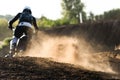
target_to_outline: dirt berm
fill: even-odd
[[[3,80],[99,80],[114,79],[116,78],[115,75],[101,72],[92,71],[86,70],[83,68],[79,66],[80,67],[70,64],[64,63],[60,63],[49,60],[51,59],[29,57],[23,57],[19,58],[0,58],[0,79]]]

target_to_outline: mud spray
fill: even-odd
[[[44,57],[51,58],[56,61],[61,62],[71,63],[72,64],[79,65],[89,70],[95,71],[99,71],[112,73],[114,72],[111,68],[109,64],[109,62],[107,58],[108,57],[103,56],[99,54],[95,54],[91,47],[88,43],[87,41],[86,43],[84,39],[79,39],[76,37],[59,36],[50,36],[41,32],[39,32],[37,37],[33,37],[31,44],[29,47],[29,49],[25,52],[24,56],[40,57]]]

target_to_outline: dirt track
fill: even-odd
[[[97,80],[116,79],[120,79],[120,51],[118,50],[114,51],[115,45],[119,45],[120,41],[119,35],[120,33],[120,29],[117,27],[120,26],[119,21],[117,22],[100,22],[91,24],[73,25],[69,25],[54,29],[47,30],[43,32],[44,33],[39,32],[38,36],[33,38],[32,46],[30,46],[28,51],[25,53],[33,57],[25,57],[7,58],[3,58],[5,54],[9,53],[8,52],[9,46],[4,47],[0,52],[0,79],[7,80],[58,80]],[[62,62],[69,62],[69,64],[64,63],[60,63],[57,61],[62,60]],[[79,63],[79,66],[75,64],[74,65],[74,61]],[[41,58],[40,57],[42,56],[43,56],[48,58]],[[51,58],[53,59],[49,59],[48,57],[53,57]]]
[[[86,70],[83,68],[79,66],[80,67],[71,64],[61,63],[56,62],[52,61],[49,59],[40,58],[28,57],[22,57],[20,58],[0,58],[0,79],[3,80],[100,80],[111,79],[115,79],[115,74],[114,76],[111,74],[100,72],[98,72]]]

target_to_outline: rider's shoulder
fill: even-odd
[[[23,13],[20,12],[18,13],[17,14],[17,15],[21,15]]]
[[[19,16],[23,13],[18,12],[20,13],[16,13],[18,14],[15,16]]]

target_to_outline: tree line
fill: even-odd
[[[120,17],[120,9],[115,9],[108,11],[107,11],[100,15],[94,15],[94,13],[90,12],[88,17],[86,14],[87,14],[84,10],[85,6],[84,5],[81,1],[82,0],[62,0],[61,6],[62,8],[62,13],[61,11],[62,17],[60,19],[54,20],[48,19],[47,17],[43,16],[39,18],[37,18],[37,23],[39,28],[42,29],[48,28],[55,27],[62,25],[73,24],[78,24],[88,22],[90,22],[102,20],[112,20],[119,19]],[[7,26],[7,21],[8,21],[14,17],[15,16],[10,15],[6,15],[4,16],[0,15],[0,27]]]

